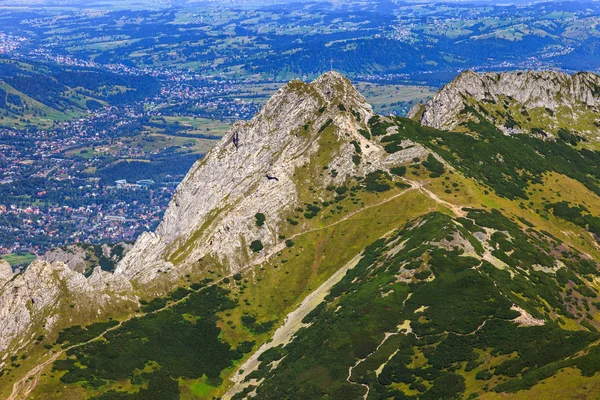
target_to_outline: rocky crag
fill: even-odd
[[[39,259],[52,263],[60,262],[65,264],[71,269],[87,276],[91,274],[94,268],[98,266],[107,271],[113,271],[115,266],[133,245],[129,243],[116,243],[118,244],[86,245],[76,244],[52,249],[42,255]]]
[[[303,185],[324,189],[327,185],[341,184],[349,178],[394,165],[403,159],[423,155],[422,148],[418,146],[409,151],[388,155],[380,145],[362,136],[358,131],[367,129],[369,119],[375,115],[371,107],[346,78],[335,72],[329,72],[310,84],[299,81],[292,81],[273,96],[259,113],[251,121],[235,123],[226,136],[205,158],[194,165],[177,190],[156,232],[143,234],[116,270],[116,274],[144,283],[154,280],[159,273],[176,269],[177,274],[186,274],[198,259],[208,255],[215,257],[230,272],[238,271],[262,256],[249,253],[247,245],[259,238],[267,249],[280,244],[279,227],[290,212],[300,204],[299,196]],[[335,177],[328,175],[317,181],[304,182],[295,174],[299,168],[309,166],[325,152],[330,159],[329,168],[338,172]],[[267,222],[262,226],[255,226],[254,217],[258,212],[264,214]],[[354,163],[355,145],[361,149],[362,162]],[[331,137],[326,137],[328,127],[334,127]]]
[[[569,130],[573,128],[594,138],[598,137],[595,114],[599,112],[600,100],[600,76],[589,72],[583,72],[570,75],[562,72],[544,71],[489,73],[478,74],[468,69],[446,85],[431,99],[424,105],[416,105],[409,114],[409,118],[414,118],[424,125],[439,129],[454,130],[467,122],[483,118],[499,126],[507,133],[531,132],[532,128],[542,129],[548,133],[555,133],[561,128]]]

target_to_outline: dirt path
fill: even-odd
[[[27,398],[31,393],[38,383],[40,374],[43,369],[48,365],[53,362],[64,353],[64,350],[61,350],[43,363],[38,365],[34,368],[25,376],[18,381],[13,384],[13,388],[11,394],[6,400],[18,400]]]
[[[370,387],[369,385],[356,382],[352,381],[351,378],[353,370],[356,367],[361,363],[367,359],[372,353],[366,357],[358,360],[354,365],[349,368],[347,380],[348,383],[362,386],[366,388],[366,392],[363,397],[363,400],[367,400],[369,392],[370,392]]]
[[[287,239],[292,240],[300,236],[317,231],[333,227],[341,223],[366,210],[383,205],[399,197],[412,190],[417,190],[426,194],[437,203],[451,210],[457,217],[466,217],[467,213],[460,206],[446,201],[442,199],[434,193],[424,187],[422,182],[410,180],[403,177],[402,181],[412,186],[380,202],[369,205],[356,210],[346,215],[339,220],[330,224],[294,234]],[[285,242],[283,242],[278,244],[262,256],[253,261],[250,266],[261,264],[270,258],[275,254],[285,249]]]
[[[227,399],[244,387],[243,380],[247,374],[256,369],[258,365],[258,358],[265,350],[287,342],[291,337],[301,326],[301,320],[317,305],[322,301],[333,285],[340,281],[348,270],[354,267],[360,258],[360,253],[334,274],[316,290],[307,296],[297,309],[288,315],[283,325],[275,332],[272,342],[265,344],[237,370],[244,370],[244,373],[233,376],[234,385],[223,398]],[[122,326],[122,324],[134,318],[161,311],[187,300],[189,295],[177,301],[169,304],[164,308],[144,314],[135,314],[87,342],[77,344],[61,350],[54,354],[50,358],[34,367],[20,379],[14,383],[11,394],[6,400],[19,400],[27,398],[37,386],[42,371],[68,350],[81,346],[100,339],[107,333]],[[313,232],[333,227],[366,210],[383,205],[399,197],[412,190],[418,190],[425,193],[439,204],[451,210],[458,216],[466,216],[466,212],[456,205],[443,200],[429,190],[423,187],[423,183],[402,178],[404,182],[408,183],[411,187],[382,201],[359,209],[346,215],[339,220],[330,224],[298,233],[288,237],[292,239]],[[277,245],[266,254],[249,265],[250,267],[264,262],[285,248],[285,241]],[[203,289],[218,283],[212,283]]]
[[[262,345],[254,354],[239,367],[238,371],[244,371],[243,373],[232,376],[231,379],[234,384],[224,396],[223,399],[229,399],[235,394],[244,389],[249,383],[243,381],[247,376],[258,368],[259,363],[258,359],[262,353],[271,348],[289,343],[292,337],[303,325],[302,320],[318,305],[324,300],[330,289],[344,277],[347,271],[355,267],[360,259],[362,253],[359,253],[345,265],[337,271],[325,282],[318,288],[309,294],[296,309],[287,315],[283,324],[276,331],[273,336],[271,341]]]
[[[412,187],[412,189],[417,189],[422,192],[428,195],[432,199],[439,204],[451,210],[456,216],[461,217],[467,217],[467,212],[463,210],[460,206],[446,201],[442,199],[434,193],[424,187],[422,182],[414,181],[410,180],[406,178],[402,178],[405,182],[410,184]]]
[[[363,397],[364,400],[367,400],[370,390],[370,386],[366,384],[359,383],[351,380],[352,373],[354,369],[360,364],[366,360],[372,355],[376,353],[385,342],[392,336],[399,334],[400,330],[398,332],[390,333],[385,333],[384,339],[380,343],[376,348],[376,349],[363,358],[358,360],[354,365],[350,367],[348,371],[347,382],[351,384],[354,384],[362,386],[366,388],[366,392]]]
[[[412,181],[406,180],[406,182],[411,184],[411,187],[384,200],[358,209],[346,215],[339,220],[330,224],[324,226],[311,229],[297,233],[287,238],[287,239],[292,240],[300,236],[325,229],[333,227],[343,222],[364,211],[387,203],[399,197],[412,190],[416,190],[421,188],[420,184]],[[275,254],[285,249],[286,245],[284,241],[275,246],[262,256],[253,261],[249,266],[259,265],[269,259]]]
[[[123,321],[118,324],[109,328],[96,337],[86,342],[76,344],[60,350],[54,354],[48,359],[35,367],[19,380],[13,384],[13,388],[11,394],[6,400],[20,400],[28,398],[28,397],[37,386],[41,373],[47,366],[55,361],[68,350],[88,344],[99,339],[107,333],[120,327],[126,321]]]

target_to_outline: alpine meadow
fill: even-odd
[[[190,1],[0,0],[0,399],[111,400],[241,399],[308,400],[600,399],[600,6],[592,2],[406,2],[398,0],[334,1]]]

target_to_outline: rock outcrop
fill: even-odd
[[[424,105],[416,105],[407,116],[417,119],[424,125],[439,129],[451,130],[465,120],[461,114],[469,104],[470,100],[477,103],[496,102],[503,98],[510,98],[515,100],[523,109],[528,110],[538,108],[555,112],[561,107],[573,108],[579,106],[585,106],[597,111],[600,104],[600,76],[589,72],[582,72],[571,75],[564,73],[552,71],[539,71],[490,73],[478,74],[470,70],[464,72],[451,82],[443,87],[437,94]]]
[[[132,290],[131,284],[125,279],[106,272],[97,267],[89,278],[78,272],[74,271],[65,264],[60,262],[52,263],[36,260],[27,268],[25,272],[14,277],[0,290],[0,353],[6,350],[15,338],[19,339],[17,346],[32,338],[27,334],[41,327],[48,332],[62,317],[68,320],[71,316],[63,310],[72,308],[67,302],[72,302],[73,306],[72,310],[77,313],[86,312],[92,314],[101,314],[103,309],[117,301],[137,302],[135,297],[129,295]]]
[[[105,264],[115,264],[122,259],[132,246],[132,244],[126,243],[119,243],[111,245],[107,244],[99,245],[75,244],[63,247],[55,248],[48,251],[38,259],[54,263],[59,262],[65,264],[75,271],[88,275],[92,273],[93,269],[101,263],[101,257]]]
[[[143,234],[118,267],[115,273],[143,283],[155,279],[159,274],[176,269],[182,274],[190,264],[207,255],[215,257],[233,273],[247,265],[248,258],[259,257],[248,253],[247,244],[260,238],[266,248],[278,242],[278,227],[284,219],[285,212],[298,206],[298,193],[302,184],[295,174],[298,168],[309,165],[319,153],[328,152],[331,159],[329,167],[339,172],[335,178],[328,175],[320,182],[311,181],[309,185],[324,187],[329,184],[342,182],[349,176],[363,175],[384,165],[388,154],[378,145],[362,136],[358,131],[367,127],[368,121],[374,114],[371,107],[346,78],[335,72],[329,72],[310,84],[299,81],[292,81],[277,92],[251,121],[235,123],[225,137],[206,157],[195,164],[178,188],[156,232]],[[361,148],[365,162],[356,165],[352,159],[355,141]],[[253,217],[258,213],[265,214],[267,222],[264,227],[257,227]],[[334,128],[331,139],[323,140],[329,126]],[[401,157],[401,152],[393,157]]]
[[[86,252],[81,246],[70,246],[67,248],[54,248],[45,253],[40,259],[52,263],[60,262],[65,264],[72,270],[83,273],[87,267]]]
[[[11,280],[14,274],[12,268],[8,262],[2,259],[0,259],[0,289],[6,283]]]

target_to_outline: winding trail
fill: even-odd
[[[398,331],[393,333],[385,333],[384,339],[378,345],[375,350],[370,353],[365,357],[358,360],[354,365],[349,368],[347,379],[346,379],[348,383],[362,386],[366,388],[366,392],[363,397],[364,400],[367,400],[370,390],[370,386],[366,384],[356,382],[351,380],[352,373],[354,369],[360,364],[366,360],[372,355],[376,353],[380,348],[390,337],[401,333],[400,326]]]
[[[303,325],[302,320],[318,305],[323,301],[332,287],[340,281],[345,276],[346,272],[356,266],[361,257],[362,253],[358,253],[355,257],[334,273],[331,277],[315,290],[308,295],[296,309],[287,315],[282,325],[277,329],[272,337],[272,341],[265,343],[249,358],[237,369],[244,372],[233,375],[230,379],[234,384],[223,397],[223,399],[229,399],[234,395],[250,385],[250,382],[243,382],[249,374],[257,369],[260,363],[259,358],[264,352],[272,348],[289,343],[293,336]]]
[[[41,373],[47,366],[55,361],[68,350],[88,344],[99,339],[107,333],[120,327],[126,321],[122,321],[116,325],[107,329],[98,336],[86,342],[75,344],[66,348],[64,348],[53,354],[50,358],[33,368],[24,376],[13,384],[12,392],[11,393],[7,400],[19,400],[26,399],[37,386]]]
[[[363,397],[363,400],[367,400],[370,390],[370,386],[366,384],[362,383],[355,382],[351,380],[351,376],[354,368],[367,359],[372,353],[366,357],[358,360],[354,365],[349,368],[347,380],[348,383],[362,386],[367,389]]]
[[[324,226],[318,227],[297,233],[287,238],[292,240],[300,236],[333,227],[341,223],[346,221],[356,215],[369,209],[383,205],[399,197],[412,190],[421,190],[421,184],[413,181],[405,180],[407,182],[412,186],[400,192],[377,203],[374,203],[356,210],[348,214],[336,221]],[[275,254],[285,249],[286,245],[284,241],[273,247],[266,253],[249,264],[249,266],[253,266],[261,264],[271,258]]]
[[[433,200],[439,204],[451,210],[456,216],[461,217],[466,217],[468,213],[462,209],[462,207],[444,200],[428,189],[424,187],[422,182],[416,181],[412,181],[406,178],[402,178],[402,180],[410,184],[412,189],[417,189],[422,192],[426,194]]]
[[[410,191],[417,190],[424,193],[437,203],[449,209],[458,217],[466,217],[467,213],[458,205],[445,201],[425,187],[421,181],[415,181],[402,177],[401,180],[411,186],[411,187],[381,201],[358,209],[348,214],[336,221],[327,225],[300,232],[293,235],[287,238],[291,240],[300,236],[317,231],[333,227],[341,223],[366,210],[380,206],[389,202],[405,194]],[[253,266],[261,264],[270,258],[275,254],[287,248],[284,241],[275,246],[266,253],[249,264],[249,266]]]
[[[244,374],[237,374],[229,378],[234,382],[234,386],[222,398],[227,399],[247,386],[243,381],[248,374],[256,369],[259,363],[257,358],[268,349],[288,342],[296,331],[302,326],[302,319],[322,301],[333,286],[341,280],[347,271],[355,267],[360,259],[361,252],[337,271],[323,284],[304,299],[297,309],[287,315],[284,323],[275,333],[271,342],[265,344],[246,361],[237,371],[244,370]],[[179,300],[168,304],[164,308],[146,313],[137,313],[122,321],[86,342],[75,344],[66,348],[62,349],[34,367],[13,384],[12,391],[7,400],[19,400],[26,399],[38,385],[41,373],[46,367],[55,361],[68,350],[82,346],[101,339],[105,334],[118,328],[131,319],[158,312],[174,306],[188,299],[190,295],[198,292],[192,292]],[[330,224],[294,234],[287,239],[293,239],[306,234],[333,227],[366,210],[388,203],[412,190],[417,190],[426,194],[437,203],[449,209],[458,216],[465,217],[466,213],[461,207],[443,200],[429,190],[424,187],[422,182],[414,181],[404,178],[400,178],[411,187],[381,201],[358,209],[346,215],[340,219]],[[264,255],[248,265],[250,267],[263,263],[277,253],[286,248],[285,242],[281,242]],[[204,290],[220,282],[214,282],[199,290]],[[349,372],[348,380],[352,371],[352,367]],[[232,278],[233,273],[226,277]],[[361,360],[356,365],[360,364]]]

